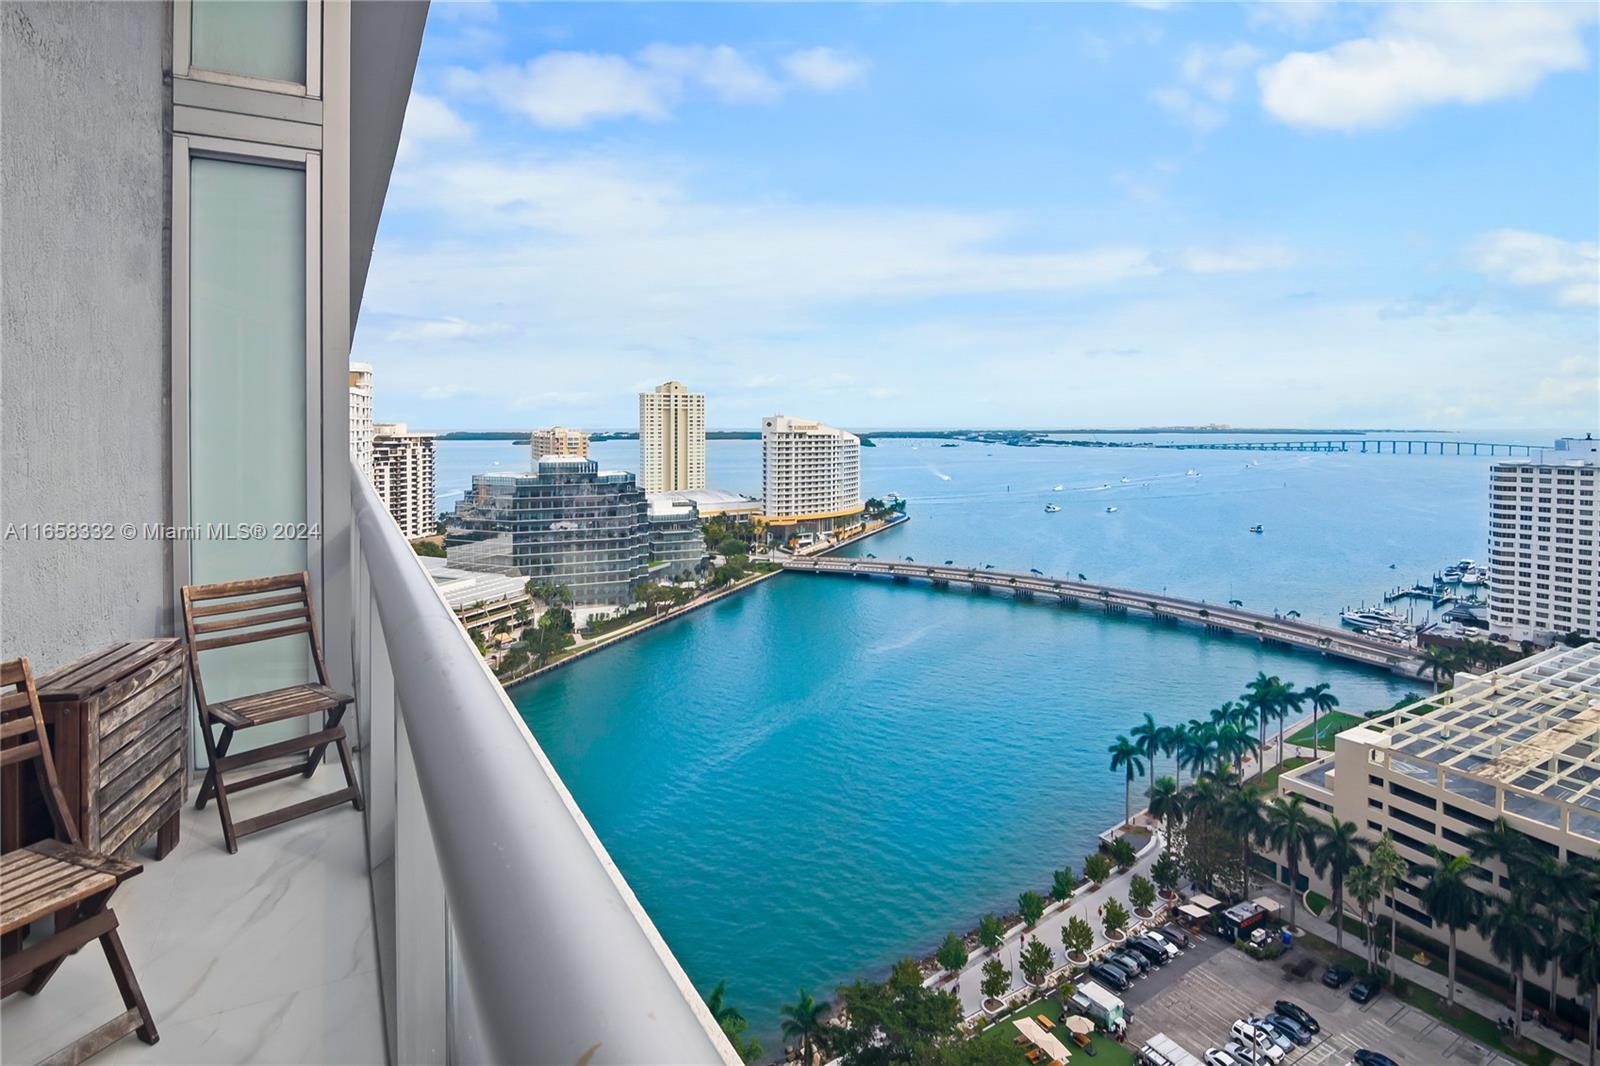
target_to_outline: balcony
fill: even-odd
[[[113,902],[130,958],[156,1018],[162,1041],[152,1048],[126,1037],[96,1060],[147,1064],[183,1062],[739,1062],[705,1006],[370,486],[352,476],[354,624],[340,639],[352,641],[356,670],[358,763],[368,802],[364,815],[343,807],[253,836],[232,857],[224,850],[214,809],[184,811],[182,844],[122,887]],[[121,1009],[108,969],[92,950],[68,960],[42,995],[7,999],[1,1015],[4,1061],[37,1061]],[[327,768],[307,782],[239,794],[235,817],[285,802],[284,787],[328,791]]]

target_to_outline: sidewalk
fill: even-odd
[[[1565,1040],[1554,1030],[1531,1021],[1523,1024],[1522,1035],[1573,1062],[1587,1061],[1586,1033],[1570,1041]],[[1491,1021],[1509,1016],[1513,1009],[1510,1004],[1493,999],[1457,981],[1455,997],[1457,1004]],[[1405,980],[1429,989],[1443,998],[1447,994],[1448,978],[1403,956],[1391,959],[1395,974]],[[1296,911],[1296,924],[1307,932],[1331,944],[1335,943],[1335,930],[1333,924],[1310,913],[1301,899]],[[1288,887],[1272,881],[1265,890],[1283,902],[1287,909]],[[1345,931],[1346,949],[1357,955],[1362,954],[1360,937]]]

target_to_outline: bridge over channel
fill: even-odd
[[[1516,443],[1426,439],[1352,438],[1348,439],[1312,438],[1314,439],[1210,442],[1175,442],[1117,445],[1121,446],[1173,450],[1304,452],[1352,452],[1381,454],[1496,455],[1532,457],[1536,451],[1548,450],[1548,446]]]
[[[1266,643],[1328,655],[1412,678],[1420,676],[1422,661],[1416,649],[1293,618],[1262,614],[1227,605],[1204,603],[1156,593],[1018,572],[867,559],[837,558],[795,558],[783,562],[784,569],[795,572],[926,581],[938,587],[966,586],[976,591],[1002,590],[1020,598],[1047,599],[1069,607],[1093,606],[1111,613],[1141,612],[1160,622],[1189,622],[1215,633],[1248,635]]]

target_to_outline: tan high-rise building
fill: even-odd
[[[377,494],[395,520],[403,535],[410,539],[432,536],[436,532],[434,442],[434,434],[409,432],[405,423],[374,424],[373,463],[373,484]]]
[[[705,394],[689,392],[681,382],[668,381],[650,392],[640,394],[640,485],[648,493],[658,493],[702,489],[706,488],[706,449]]]
[[[581,430],[558,426],[532,430],[530,436],[531,469],[536,469],[541,458],[546,456],[587,458],[589,453],[589,435]]]
[[[369,363],[351,362],[349,366],[349,416],[351,457],[360,473],[370,481],[373,475],[373,371]]]

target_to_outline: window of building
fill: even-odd
[[[295,85],[306,85],[308,72],[308,5],[306,0],[190,0],[190,67],[205,71]]]

